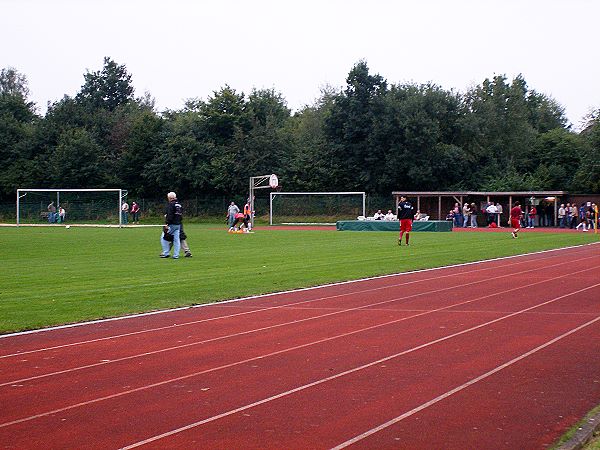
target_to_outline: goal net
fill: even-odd
[[[16,217],[17,225],[66,224],[94,225],[101,226],[112,225],[120,226],[124,222],[121,213],[121,205],[127,194],[126,190],[119,189],[17,189]]]
[[[365,216],[365,204],[366,196],[365,192],[270,192],[270,205],[269,224],[291,224],[295,225],[322,224],[334,224],[339,220],[354,220],[359,216]]]

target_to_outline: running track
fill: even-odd
[[[4,448],[263,448],[357,448],[532,449],[545,448],[600,401],[600,244],[466,265],[365,280],[231,302],[0,338],[0,445]]]

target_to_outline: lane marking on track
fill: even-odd
[[[403,318],[363,329],[309,343],[236,362],[171,379],[110,395],[86,401],[38,414],[0,424],[0,428],[2,428],[58,413],[84,406],[146,390],[212,372],[228,368],[292,351],[353,334],[409,319]],[[340,377],[375,365],[455,337],[525,312],[587,290],[600,285],[599,284],[575,291],[538,304],[470,328],[420,345],[388,357],[378,360],[321,380],[294,389],[243,407],[242,410],[309,388]],[[219,415],[218,418],[238,412],[238,409]],[[495,293],[481,298],[485,298],[501,293]],[[596,268],[588,268],[581,271],[588,271]],[[469,300],[462,303],[468,303],[475,300]],[[416,314],[415,317],[427,314]],[[451,305],[440,310],[455,306]]]
[[[336,315],[362,310],[370,310],[372,306],[381,305],[455,289],[455,285],[430,291],[419,292],[412,295],[397,297],[378,302],[346,309],[336,309],[329,313],[314,316],[259,328],[189,343],[168,347],[161,349],[113,359],[106,359],[99,362],[24,378],[0,383],[0,387],[26,382],[58,375],[130,360],[138,358],[209,343],[260,332],[319,319]],[[500,292],[489,294],[466,301],[433,310],[424,310],[422,314],[418,314],[398,320],[405,320],[427,314],[470,303],[496,295],[517,290],[547,282],[547,278],[543,280]],[[530,272],[538,271],[539,267],[522,271],[495,277],[495,279],[506,278]],[[588,268],[575,272],[555,277],[551,279],[558,279],[572,276],[580,272],[585,272],[593,269]],[[489,281],[485,279],[473,282],[461,284],[461,288]],[[571,264],[571,261],[545,266],[548,268]],[[583,261],[594,257],[585,257],[578,261]]]
[[[575,295],[600,286],[600,283],[566,294],[560,296],[553,299],[519,311],[461,331],[429,342],[395,354],[354,368],[295,388],[272,396],[222,413],[152,437],[136,442],[122,448],[122,450],[126,450],[148,444],[199,426],[267,403],[305,390],[382,363],[386,362],[417,350],[425,348],[452,338],[492,324],[523,313],[523,312],[552,303],[560,299]],[[575,329],[578,330],[595,322],[600,321],[600,316]]]
[[[507,260],[517,258],[525,258],[531,256],[543,255],[549,253],[581,248],[596,245],[600,245],[600,242],[590,243],[571,246],[528,253],[495,258],[452,265],[383,275],[321,285],[257,295],[222,301],[218,304],[223,304],[250,300],[306,291],[321,289],[325,288],[393,277],[399,277],[433,271],[463,267],[491,262]],[[0,335],[0,339],[18,336],[41,333],[86,326],[102,323],[132,319],[140,317],[150,316],[169,313],[194,308],[201,308],[214,305],[216,303],[209,303],[205,304],[186,306],[142,313],[134,314],[111,318],[76,323],[19,332],[11,333]]]
[[[393,419],[352,438],[332,448],[332,450],[339,450],[347,447],[395,424],[449,397],[454,394],[463,390],[518,362],[573,334],[588,326],[600,321],[600,316],[564,333],[545,343],[475,378],[451,390],[432,399]]]
[[[81,341],[19,352],[5,355],[0,355],[0,359],[15,357],[40,352],[83,345],[98,342],[187,326],[205,322],[241,316],[265,311],[285,308],[315,301],[326,300],[348,295],[353,295],[417,283],[435,280],[489,270],[498,269],[548,259],[552,259],[561,256],[548,256],[550,257],[531,260],[530,259],[500,266],[489,267],[451,274],[393,284],[374,288],[359,290],[353,292],[328,296],[281,305],[269,307],[206,319],[201,319],[183,323],[151,328],[132,332]],[[398,277],[407,275],[480,264],[514,258],[541,254],[582,247],[576,246],[523,255],[518,255],[450,266],[381,276],[326,285],[289,291],[253,296],[216,303],[192,306],[122,317],[62,326],[5,335],[0,335],[0,339],[9,337],[64,329],[73,327],[146,316],[200,307],[221,306],[245,300],[257,299],[306,291],[392,277]]]

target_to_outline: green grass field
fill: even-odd
[[[191,305],[377,275],[448,265],[598,241],[598,236],[591,233],[523,233],[520,239],[512,240],[509,233],[412,233],[411,247],[397,247],[397,233],[377,232],[361,232],[260,230],[253,234],[233,235],[227,233],[222,225],[188,224],[186,230],[194,258],[159,259],[159,228],[86,228],[40,227],[0,228],[1,269],[0,276],[0,333],[29,329],[186,305]]]

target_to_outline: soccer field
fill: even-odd
[[[160,228],[84,228],[40,227],[0,228],[0,241],[2,268],[0,275],[0,333],[30,329],[187,305],[193,305],[344,280],[468,262],[599,241],[598,236],[591,233],[571,233],[523,232],[518,240],[511,239],[509,233],[470,232],[466,233],[412,233],[410,247],[398,247],[396,232],[352,232],[261,229],[252,234],[228,234],[222,226],[187,224],[186,231],[194,258],[160,259]]]

